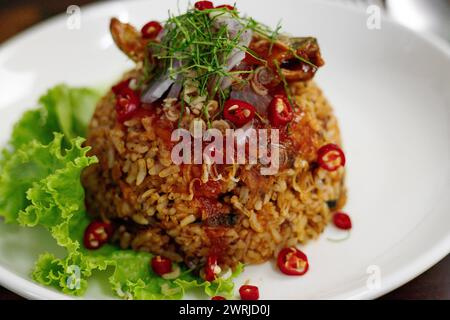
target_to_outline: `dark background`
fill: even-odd
[[[68,6],[74,4],[81,6],[88,3],[97,2],[94,0],[47,0],[43,1],[21,0],[0,0],[0,44],[17,33],[39,22],[56,14],[65,12]],[[381,299],[450,299],[450,254],[435,266],[417,278],[400,288],[386,295]],[[0,286],[0,300],[7,300],[20,299],[22,298]]]

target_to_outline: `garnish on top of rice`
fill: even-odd
[[[261,263],[279,254],[278,263],[282,272],[291,275],[304,275],[308,269],[306,254],[293,247],[318,236],[331,219],[333,213],[345,205],[344,167],[345,157],[340,147],[339,129],[331,108],[321,91],[312,80],[319,67],[324,65],[316,39],[309,37],[291,37],[281,32],[280,26],[273,30],[251,18],[243,17],[235,7],[227,6],[214,7],[209,1],[202,1],[183,14],[170,16],[164,23],[150,21],[139,31],[131,25],[112,18],[110,27],[113,38],[119,48],[136,63],[98,104],[89,128],[87,144],[100,162],[85,169],[82,182],[86,190],[86,204],[96,223],[85,235],[87,246],[94,249],[109,241],[121,247],[150,252],[160,257],[152,261],[153,270],[162,276],[176,277],[172,263],[183,263],[207,281],[212,281],[240,263]],[[271,174],[261,174],[263,163],[236,162],[238,155],[231,156],[231,162],[174,163],[172,152],[177,143],[172,133],[179,128],[193,134],[197,124],[202,135],[212,128],[226,135],[227,130],[256,131],[255,139],[260,140],[259,130],[278,133],[277,143],[270,139],[268,144],[279,152],[278,170]],[[244,140],[233,140],[232,151],[244,144],[245,160],[251,140],[244,136]],[[230,149],[213,149],[212,156],[229,157]],[[202,140],[201,145],[206,148],[209,141]]]

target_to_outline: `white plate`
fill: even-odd
[[[241,10],[273,26],[282,18],[284,29],[293,34],[317,36],[327,65],[319,71],[317,80],[334,106],[341,126],[348,160],[348,175],[349,201],[346,209],[353,217],[354,227],[349,241],[334,243],[326,240],[326,235],[302,248],[308,254],[311,268],[305,277],[286,277],[275,271],[272,263],[249,267],[239,279],[239,284],[248,279],[259,287],[263,299],[344,298],[375,298],[405,283],[436,263],[450,251],[450,125],[450,51],[441,41],[430,36],[420,36],[385,19],[381,23],[381,30],[367,30],[365,13],[318,1],[271,1],[263,4],[257,0],[242,0],[237,3]],[[66,82],[72,85],[108,85],[132,64],[115,48],[108,33],[108,19],[114,15],[138,25],[152,19],[164,19],[167,14],[167,3],[159,1],[134,2],[128,1],[100,4],[82,9],[81,30],[68,30],[64,15],[33,28],[5,44],[0,48],[0,142],[6,141],[12,124],[26,108],[34,106],[37,97],[47,88],[59,82]],[[38,254],[55,246],[44,231],[24,229],[0,224],[0,281],[2,285],[28,298],[67,298],[61,294],[33,283],[28,276]],[[111,298],[109,289],[96,277],[87,293],[86,298]],[[379,287],[370,284],[376,275],[380,275]],[[177,9],[174,1],[171,9]]]

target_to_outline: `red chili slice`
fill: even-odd
[[[83,241],[85,248],[90,250],[94,250],[98,249],[108,242],[111,237],[113,233],[113,228],[111,224],[106,222],[100,221],[92,221],[87,227],[84,233]]]
[[[227,300],[227,299],[221,296],[215,296],[210,299],[212,300]]]
[[[213,255],[209,255],[211,256],[208,256],[204,271],[205,276],[205,280],[210,282],[214,281],[217,275],[219,266],[218,265],[218,260],[217,256]]]
[[[131,81],[131,78],[122,81],[112,87],[112,92],[116,95],[120,94],[124,89],[129,88],[129,85]]]
[[[239,291],[241,299],[242,300],[258,300],[259,298],[259,291],[258,287],[251,285],[244,285],[240,287]]]
[[[162,29],[162,27],[160,23],[156,21],[150,21],[143,26],[141,30],[142,37],[146,39],[155,39],[158,35]]]
[[[229,120],[237,126],[240,127],[248,123],[254,118],[255,114],[255,107],[249,103],[239,100],[235,99],[231,99],[226,101],[224,105],[224,109],[223,114],[225,119]]]
[[[201,11],[211,9],[215,8],[214,7],[213,3],[210,1],[200,1],[196,2],[195,5],[194,5],[196,9]]]
[[[269,120],[272,126],[277,127],[285,126],[292,120],[294,115],[293,113],[293,109],[288,99],[285,95],[276,95],[272,100],[269,106]]]
[[[223,5],[216,6],[217,9],[223,9],[221,8],[227,9],[231,11],[234,11],[235,9],[235,7],[230,5],[225,5],[227,4]]]
[[[352,228],[352,223],[350,218],[348,214],[341,212],[336,212],[333,216],[333,222],[337,228],[345,230],[348,230]]]
[[[331,172],[337,170],[340,166],[345,166],[346,160],[345,156],[341,148],[334,144],[328,144],[321,147],[318,151],[318,162],[321,168]]]
[[[308,271],[309,267],[307,256],[301,251],[294,247],[288,247],[290,248],[285,248],[280,251],[277,258],[277,263],[279,268],[284,274],[289,275],[299,275],[299,276],[303,275]]]
[[[172,270],[172,263],[170,259],[163,257],[158,255],[152,258],[151,263],[152,270],[157,274],[161,276],[165,274],[170,273]]]
[[[127,87],[127,88],[122,89],[120,93],[116,95],[116,108],[117,118],[119,122],[123,122],[128,120],[132,118],[140,106],[140,100],[138,95],[131,89]]]

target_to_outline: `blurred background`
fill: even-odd
[[[365,11],[369,5],[378,5],[382,12],[402,24],[417,31],[432,33],[450,42],[450,0],[327,0],[334,2],[339,2]],[[41,21],[61,13],[65,13],[68,6],[75,4],[81,6],[96,2],[105,2],[109,0],[47,0],[43,1],[33,0],[0,0],[0,44],[20,32]],[[381,298],[383,299],[450,299],[450,254],[434,267],[409,283]],[[0,286],[0,300],[11,299],[21,299],[20,297]]]

